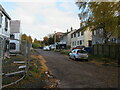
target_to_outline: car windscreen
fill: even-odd
[[[77,53],[88,53],[86,51],[82,50],[78,50]]]

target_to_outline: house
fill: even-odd
[[[92,39],[92,43],[93,45],[97,44],[101,44],[105,43],[105,40],[103,35],[104,35],[103,33],[103,29],[101,28],[97,28],[94,32],[93,30]],[[120,32],[119,29],[116,36],[111,36],[108,40],[109,43],[120,43]],[[120,28],[120,18],[119,20],[120,16],[120,12],[116,12],[118,13],[114,16],[117,16],[118,18],[118,25]]]
[[[22,33],[21,35],[20,24],[20,20],[11,20],[10,23],[10,30],[11,28],[10,35],[10,53],[19,53],[20,52],[21,38]]]
[[[72,30],[71,28],[71,31],[66,30],[68,31],[65,33],[64,34],[61,38],[60,43],[62,43],[66,44],[66,48],[68,49],[71,48],[71,34],[77,30]]]
[[[10,17],[3,7],[0,5],[0,37],[2,38],[3,42],[1,42],[2,46],[1,44],[0,51],[4,50],[3,51],[4,53],[3,54],[4,58],[9,57],[9,47],[10,33],[10,22],[11,18]]]
[[[87,30],[83,31],[83,27],[77,30],[71,34],[71,48],[73,48],[77,46],[81,46],[90,47],[92,44],[92,33],[89,29],[88,27]]]

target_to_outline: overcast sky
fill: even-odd
[[[9,0],[6,1],[4,0],[4,2],[2,1],[1,3],[2,5],[8,13],[13,20],[21,20],[21,27],[22,33],[27,33],[25,34],[30,35],[34,38],[41,39],[43,39],[44,36],[46,36],[51,33],[54,33],[54,31],[61,32],[66,32],[68,28],[70,30],[71,25],[74,29],[80,28],[79,27],[79,21],[80,23],[78,16],[78,12],[79,12],[78,8],[75,4],[75,1],[73,0],[39,0],[28,0],[30,1],[26,0],[26,3],[25,0],[19,0],[22,2],[15,2],[15,0],[11,1],[13,2],[8,2]]]

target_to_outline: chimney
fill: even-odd
[[[68,34],[68,30],[67,28],[67,32]]]
[[[71,28],[71,32],[73,30],[72,26]]]

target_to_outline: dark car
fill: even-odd
[[[86,47],[84,46],[77,46],[74,48],[72,48],[72,50],[77,49],[82,49]]]

